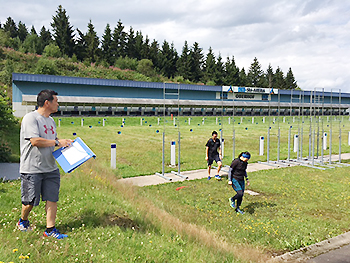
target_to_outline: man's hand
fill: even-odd
[[[232,181],[228,181],[228,184],[231,185],[232,185]]]
[[[206,156],[205,160],[208,161],[208,157]]]
[[[58,147],[66,147],[70,146],[73,142],[73,140],[69,139],[59,139],[59,141],[58,139],[59,143]]]
[[[250,184],[249,180],[246,180],[247,184],[248,187]]]

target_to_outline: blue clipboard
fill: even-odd
[[[95,158],[96,154],[85,144],[81,138],[77,137],[74,141],[71,146],[67,147],[64,147],[60,148],[53,152],[53,155],[65,173],[69,173],[71,172],[78,167],[91,158]]]

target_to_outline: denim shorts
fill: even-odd
[[[58,202],[59,198],[60,180],[60,176],[59,169],[55,170],[47,173],[22,174],[21,175],[21,199],[23,204],[26,205],[30,204],[35,206],[39,205],[40,201],[40,195],[43,201]]]

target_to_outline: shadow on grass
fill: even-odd
[[[79,228],[83,224],[87,227],[101,227],[114,226],[118,226],[123,229],[140,230],[140,223],[133,220],[125,215],[121,216],[116,214],[107,214],[97,215],[94,211],[90,210],[81,214],[74,220],[62,225],[63,227],[68,228]]]
[[[255,202],[251,203],[244,208],[244,211],[248,213],[253,214],[255,211],[255,209],[265,207],[273,207],[277,206],[277,204],[264,201],[265,202]]]

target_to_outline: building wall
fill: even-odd
[[[168,83],[154,83],[118,80],[108,80],[27,74],[19,74],[13,73],[13,105],[14,115],[20,117],[35,109],[36,101],[36,96],[42,89],[51,89],[57,91],[62,99],[60,103],[60,115],[67,111],[78,115],[84,112],[88,114],[96,114],[100,111],[115,114],[163,114],[162,106],[165,101],[171,102],[166,106],[169,113],[178,107],[178,101],[182,102],[183,113],[208,115],[220,112],[223,106],[226,112],[232,112],[233,104],[235,104],[235,111],[240,114],[249,114],[265,115],[267,108],[271,108],[273,113],[276,114],[279,105],[281,114],[290,114],[289,109],[292,104],[294,114],[302,102],[305,108],[310,108],[310,98],[314,91],[297,91],[275,90],[278,94],[236,93],[222,92],[225,87],[217,86],[191,85]],[[331,100],[335,109],[339,103],[339,93],[319,92],[313,100],[319,106],[323,104],[329,107]],[[341,107],[350,109],[350,93],[341,93]],[[233,95],[238,95],[237,99],[233,100]],[[92,98],[93,102],[89,103],[85,102]],[[324,95],[324,101],[318,99]],[[164,99],[164,86],[165,88],[165,100]]]

